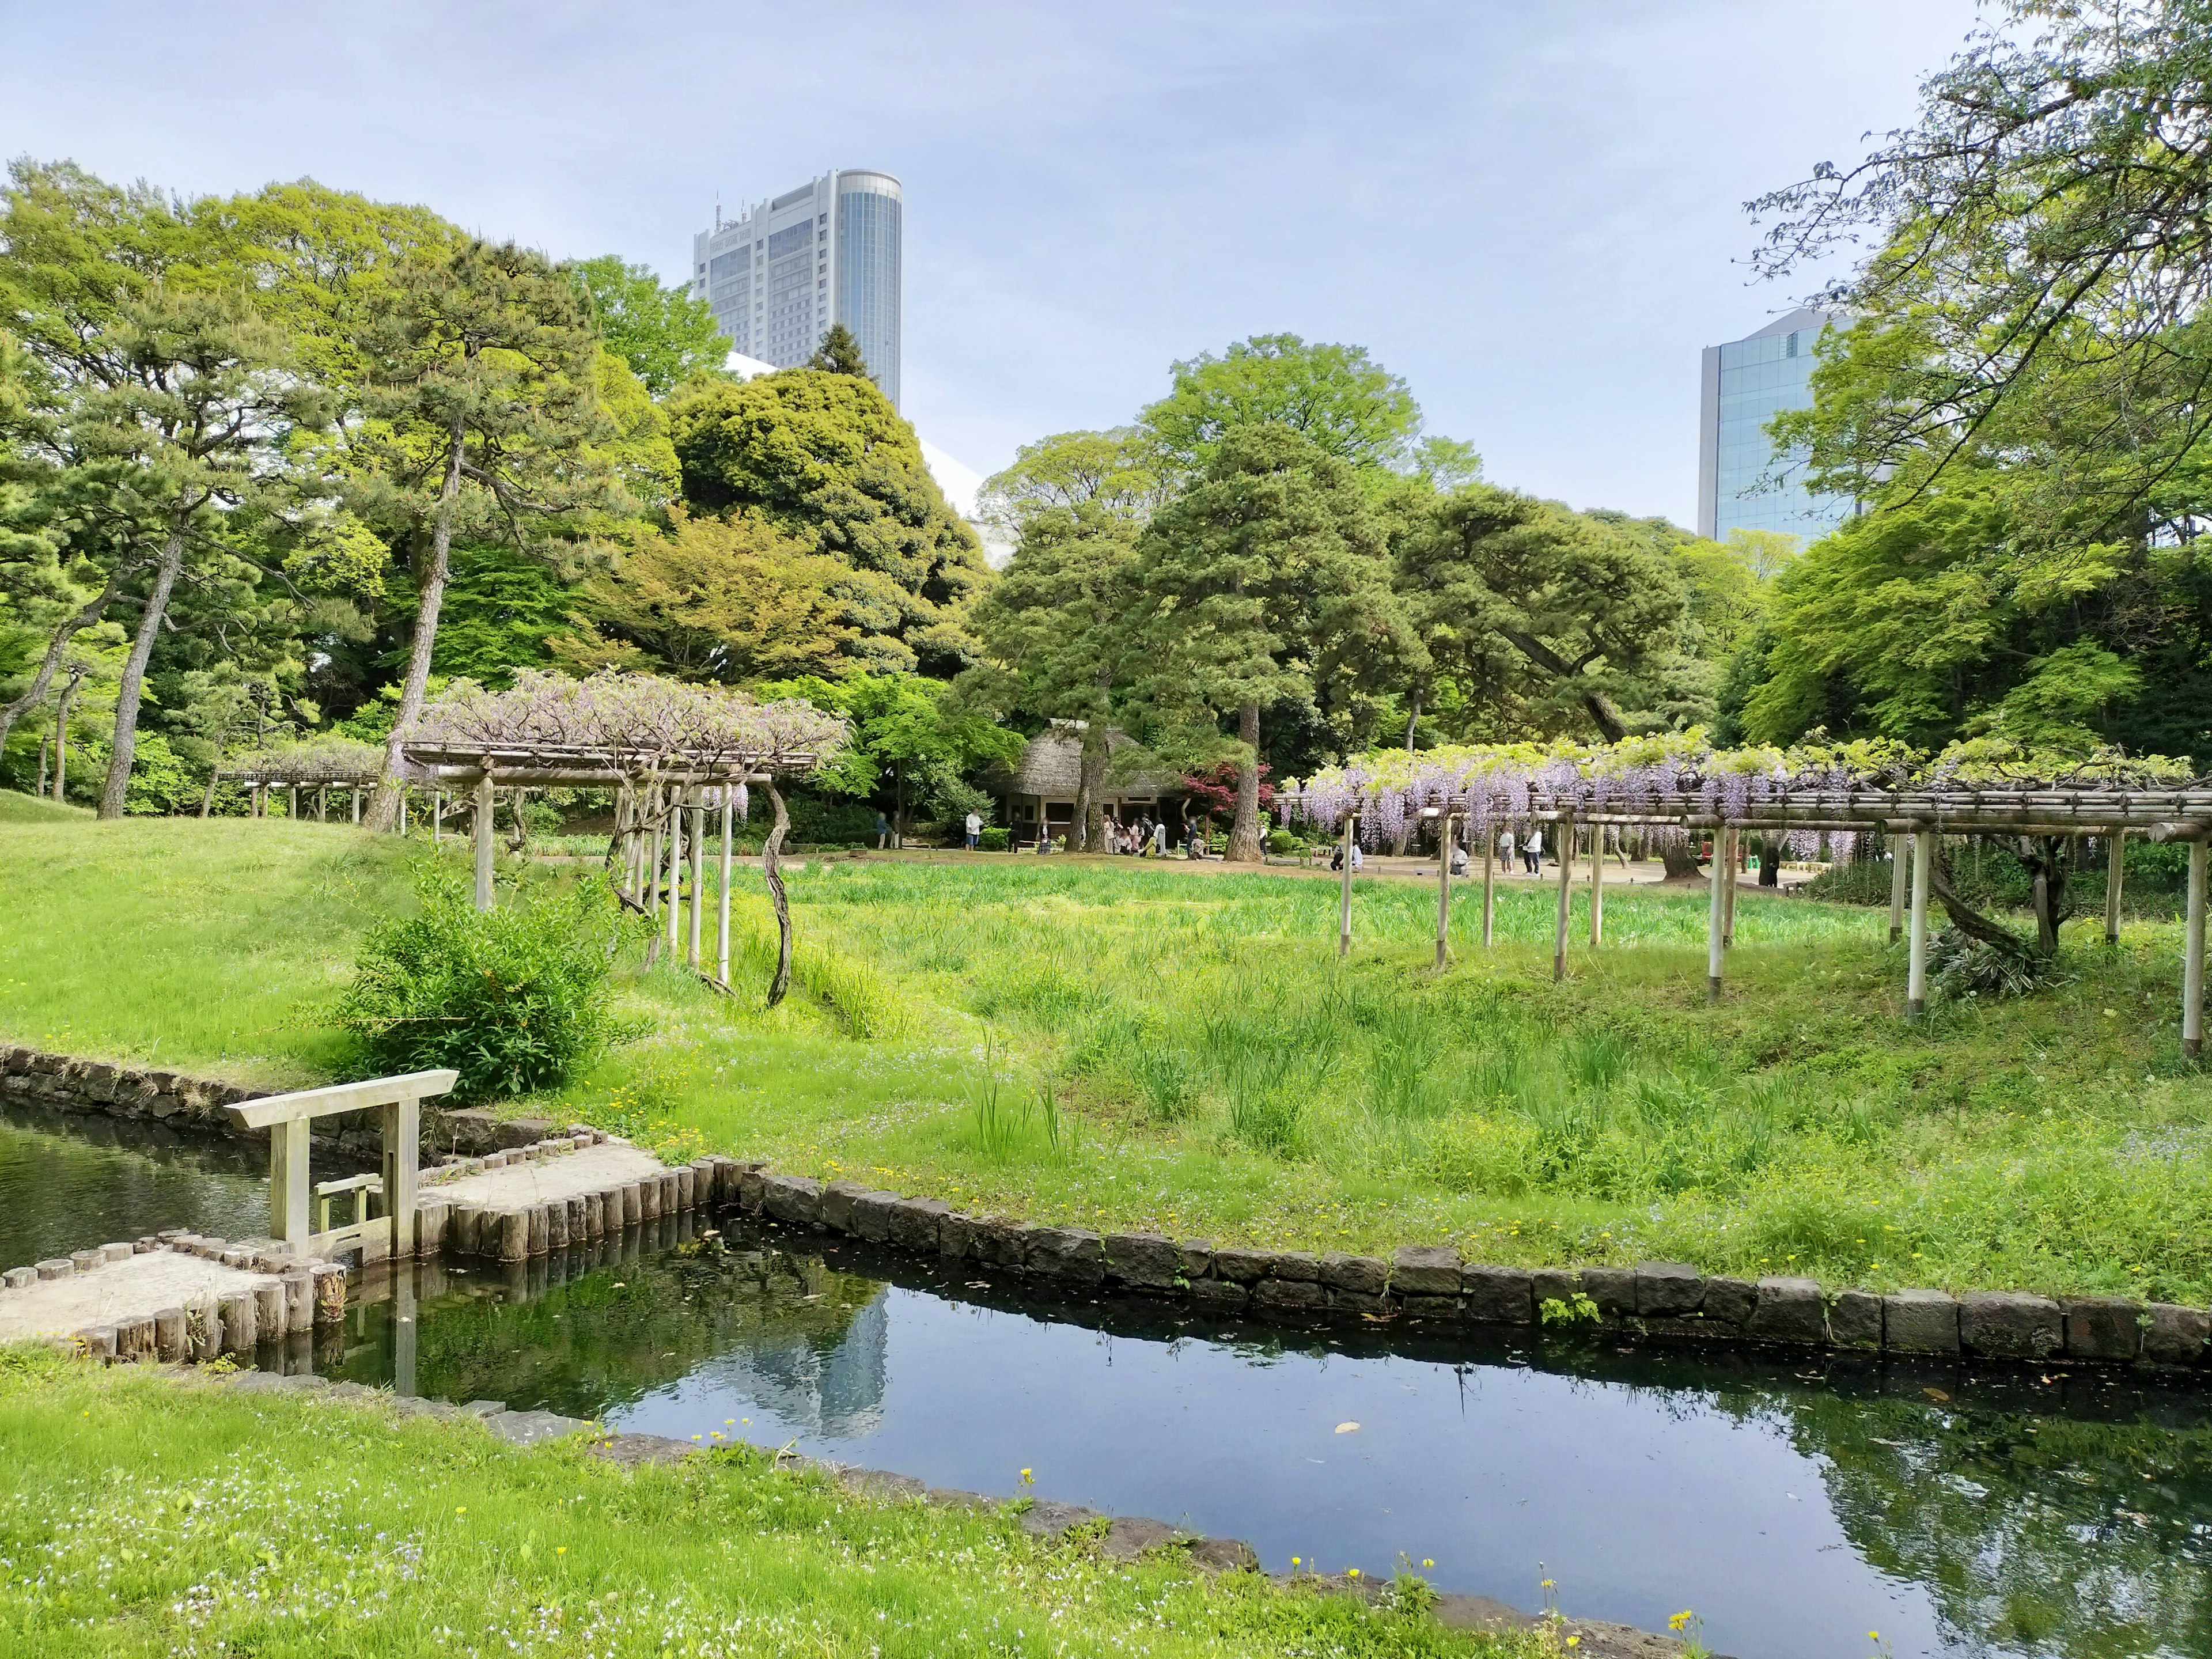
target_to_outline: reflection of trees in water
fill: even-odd
[[[878,1408],[883,1387],[882,1285],[776,1249],[722,1250],[710,1239],[648,1254],[533,1264],[522,1285],[507,1284],[491,1263],[450,1282],[459,1291],[423,1302],[417,1320],[416,1380],[420,1393],[452,1400],[492,1398],[587,1417],[602,1415],[726,1358],[746,1364],[754,1355],[795,1356],[784,1364],[793,1389],[804,1390],[802,1354],[820,1354],[817,1413],[824,1420]],[[848,1332],[872,1310],[875,1330],[848,1344]]]
[[[1712,1403],[1727,1414],[1771,1423],[1803,1454],[1820,1460],[1832,1506],[1856,1548],[1876,1569],[1923,1586],[1956,1651],[2095,1659],[2212,1654],[2212,1431],[1888,1399],[1852,1399],[1826,1393],[1802,1397],[1720,1395]]]
[[[266,1176],[260,1160],[244,1147],[189,1140],[161,1127],[31,1111],[11,1103],[0,1113],[0,1265],[14,1266],[167,1228],[179,1227],[234,1238],[252,1236],[267,1226]]]

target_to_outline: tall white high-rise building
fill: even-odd
[[[832,171],[695,236],[694,293],[708,303],[734,350],[780,368],[804,364],[833,323],[842,323],[857,338],[872,378],[896,407],[900,395],[902,197],[899,180],[880,171]]]

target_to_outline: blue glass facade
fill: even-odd
[[[1826,533],[1852,514],[1849,498],[1815,495],[1804,488],[1801,457],[1777,456],[1767,427],[1778,412],[1811,407],[1815,342],[1832,319],[1820,313],[1801,309],[1753,337],[1707,349],[1703,387],[1699,532],[1720,540],[1737,527],[1790,533],[1809,542]]]
[[[872,175],[862,175],[848,186],[842,179],[837,204],[839,249],[835,316],[855,335],[872,377],[894,405],[898,404],[902,278],[902,200],[872,186]]]
[[[780,368],[806,362],[833,322],[844,324],[858,339],[872,377],[896,406],[900,398],[902,198],[898,180],[883,173],[856,171],[830,173],[695,238],[694,293],[706,301],[734,350]]]

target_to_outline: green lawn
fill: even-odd
[[[0,1650],[17,1659],[62,1656],[563,1655],[1077,1656],[1536,1655],[1533,1636],[1501,1642],[1443,1631],[1425,1613],[1395,1613],[1236,1572],[1210,1581],[1179,1561],[1111,1566],[1077,1540],[1049,1546],[1025,1537],[1008,1518],[854,1496],[819,1474],[772,1470],[764,1454],[737,1449],[628,1474],[566,1444],[516,1451],[472,1424],[401,1419],[387,1410],[294,1396],[242,1395],[207,1384],[0,1350]]]
[[[2179,927],[2132,923],[2115,951],[2087,933],[2067,951],[2065,981],[2026,1002],[1941,1007],[1917,1030],[1901,1022],[1903,951],[1887,944],[1883,912],[1743,892],[1723,1004],[1705,1006],[1703,891],[1608,889],[1606,948],[1590,952],[1580,892],[1568,981],[1550,981],[1551,890],[1502,891],[1497,949],[1481,951],[1474,884],[1454,908],[1455,966],[1432,972],[1433,887],[1375,878],[1358,883],[1353,957],[1335,961],[1335,886],[1292,874],[996,857],[928,864],[872,858],[817,861],[791,878],[800,954],[793,1000],[767,1014],[768,911],[754,872],[738,893],[743,996],[724,1000],[668,968],[625,975],[624,1000],[653,1028],[544,1106],[668,1145],[762,1156],[799,1173],[846,1174],[1002,1213],[1323,1249],[1452,1240],[1474,1258],[1538,1262],[1680,1257],[1711,1271],[1806,1273],[1832,1285],[2107,1290],[2203,1303],[2212,1293],[2211,1081],[2178,1054]],[[343,1050],[316,1019],[369,915],[406,899],[405,848],[332,825],[174,821],[0,828],[0,867],[15,917],[52,918],[0,935],[0,1036],[284,1082],[326,1074]]]

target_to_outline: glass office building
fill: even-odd
[[[1701,368],[1698,532],[1720,540],[1737,527],[1789,532],[1808,543],[1832,530],[1855,510],[1849,498],[1814,495],[1804,486],[1802,458],[1777,455],[1766,427],[1777,412],[1811,407],[1814,344],[1826,329],[1844,320],[1834,314],[1802,307],[1745,339],[1704,349]]]
[[[806,362],[832,324],[842,323],[856,337],[872,378],[896,407],[900,397],[902,198],[899,181],[879,171],[847,170],[829,173],[695,237],[694,293],[707,301],[734,350],[781,368]]]

